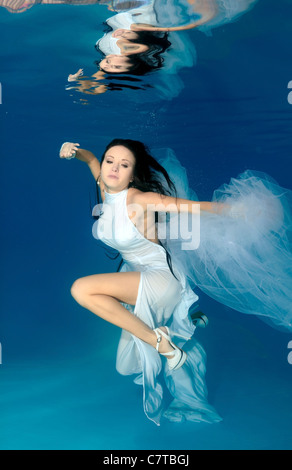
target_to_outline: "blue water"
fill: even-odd
[[[86,167],[76,161],[60,161],[58,153],[62,141],[74,141],[100,155],[107,143],[115,136],[135,138],[155,147],[172,147],[188,172],[191,184],[201,200],[210,199],[214,189],[248,168],[268,172],[284,187],[291,187],[291,139],[292,107],[288,102],[288,82],[292,80],[291,61],[291,1],[258,1],[254,8],[236,21],[216,29],[209,35],[193,30],[186,35],[196,49],[196,64],[180,69],[171,93],[163,93],[161,76],[153,74],[144,80],[155,88],[113,90],[97,96],[83,95],[73,90],[66,90],[67,76],[82,67],[87,75],[95,73],[98,54],[93,45],[103,32],[103,22],[110,15],[105,6],[36,6],[22,14],[11,14],[0,8],[2,102],[0,106],[1,124],[1,301],[0,428],[0,448],[8,449],[291,449],[292,406],[291,402],[292,366],[288,361],[288,342],[292,340],[291,334],[274,330],[259,320],[231,310],[200,294],[202,310],[206,311],[210,321],[208,328],[195,333],[208,353],[207,380],[210,402],[224,419],[215,425],[187,423],[181,424],[162,423],[158,428],[144,416],[141,389],[115,371],[115,357],[120,331],[80,307],[70,295],[70,287],[76,278],[91,274],[116,270],[117,262],[109,261],[104,250],[91,234],[90,202],[95,198],[94,182]]]

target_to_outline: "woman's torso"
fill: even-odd
[[[138,270],[153,269],[169,269],[167,262],[165,249],[158,243],[155,230],[155,224],[150,222],[148,229],[141,226],[141,221],[145,221],[146,225],[146,218],[137,216],[139,211],[141,210],[139,206],[130,204],[128,206],[128,188],[118,193],[112,194],[105,192],[105,199],[102,208],[102,214],[98,221],[96,233],[97,233],[97,238],[120,253],[124,261],[134,269]],[[128,210],[136,215],[135,220],[140,221],[138,222],[139,230],[129,216]],[[149,238],[144,237],[145,231]]]

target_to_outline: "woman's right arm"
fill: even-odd
[[[79,148],[80,144],[76,143],[65,142],[62,146],[60,150],[60,158],[70,159],[75,158],[87,164],[96,182],[99,182],[101,193],[103,199],[103,190],[104,190],[102,181],[100,179],[100,162],[92,152],[88,150]]]
[[[66,90],[74,89],[86,94],[94,95],[103,93],[107,91],[107,85],[100,82],[100,80],[104,80],[105,74],[103,71],[99,70],[91,75],[91,77],[89,78],[83,76],[83,69],[79,69],[77,73],[68,75],[68,82],[78,82],[72,87],[67,87]],[[79,78],[82,76],[82,79]]]
[[[88,164],[89,169],[90,169],[95,181],[97,181],[100,175],[100,163],[99,161],[92,152],[87,150],[78,148],[76,152],[75,158]]]

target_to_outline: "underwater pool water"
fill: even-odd
[[[120,331],[81,308],[69,294],[74,279],[91,274],[116,270],[117,261],[109,261],[104,250],[92,236],[91,204],[95,199],[95,185],[87,169],[75,161],[60,161],[58,154],[61,143],[65,141],[78,142],[100,155],[107,143],[115,136],[142,140],[152,147],[171,147],[188,172],[190,182],[201,200],[210,199],[215,188],[247,169],[263,171],[271,175],[282,187],[291,187],[291,137],[292,107],[288,100],[288,84],[292,79],[290,41],[292,3],[287,0],[276,2],[259,0],[252,9],[235,21],[213,29],[211,35],[191,29],[181,35],[188,45],[189,66],[181,67],[173,77],[160,70],[135,83],[138,89],[116,86],[99,95],[86,95],[68,87],[67,76],[82,67],[87,75],[94,74],[99,56],[94,46],[103,33],[103,22],[110,16],[106,6],[38,5],[23,13],[13,14],[0,8],[2,102],[0,106],[1,122],[1,282],[0,449],[291,449],[292,406],[291,402],[292,366],[288,359],[290,334],[273,329],[258,319],[231,310],[200,293],[200,307],[209,317],[209,327],[195,333],[207,352],[207,382],[210,402],[224,419],[218,424],[187,423],[181,424],[164,423],[158,428],[143,413],[141,391],[130,378],[119,376],[115,369],[115,357]]]

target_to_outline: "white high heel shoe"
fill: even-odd
[[[167,340],[173,349],[173,351],[168,352],[164,353],[160,353],[160,354],[167,357],[168,364],[170,370],[175,370],[181,367],[185,362],[187,358],[187,354],[182,350],[172,343],[169,333],[171,332],[167,327],[163,327],[167,329],[167,334],[159,328],[152,330],[156,333],[157,339],[156,350],[159,352],[159,346],[163,336]],[[175,335],[182,337],[186,339],[190,339],[177,334]],[[166,356],[174,356],[172,357],[168,357]]]

